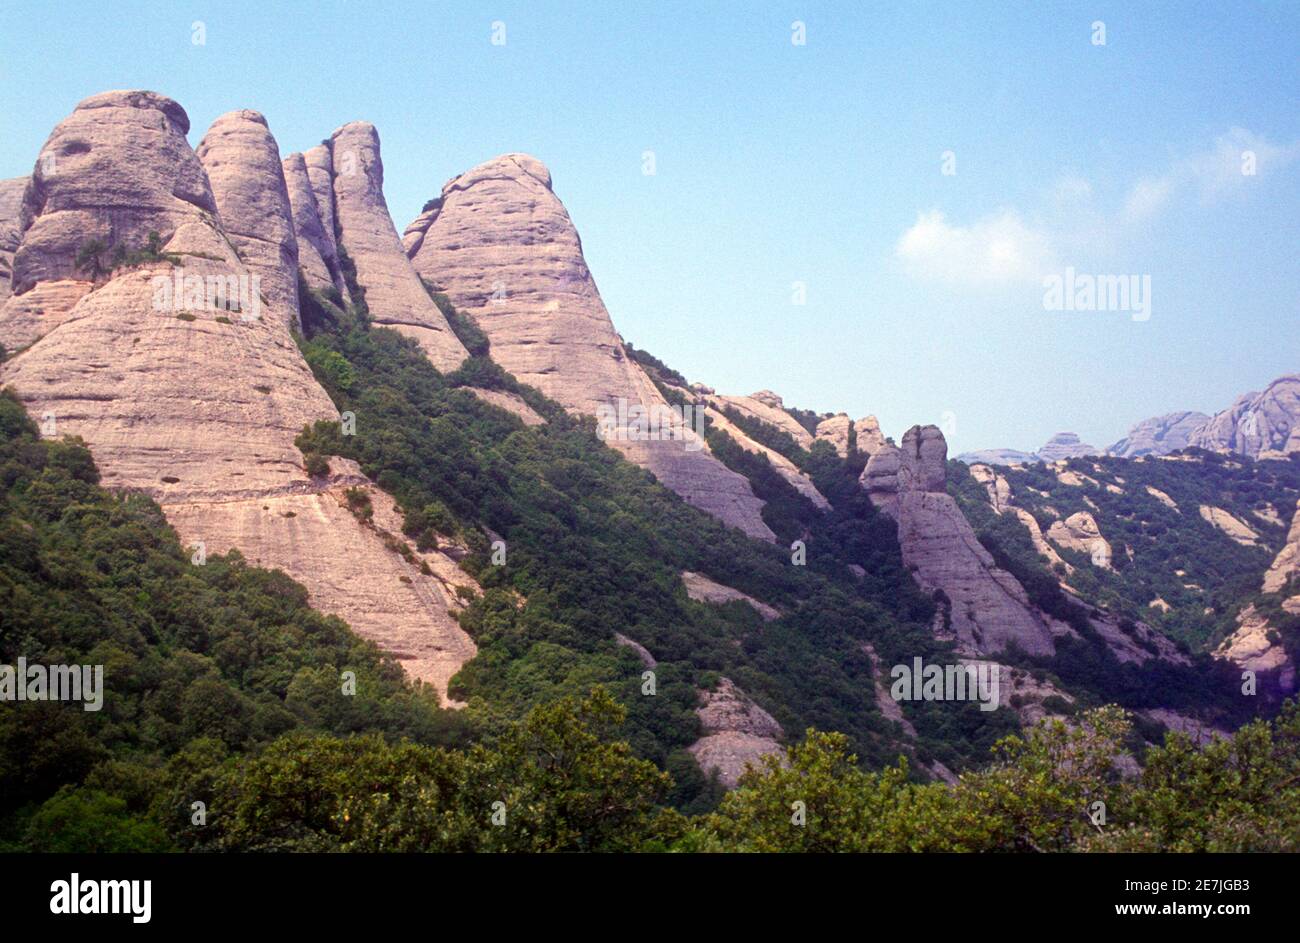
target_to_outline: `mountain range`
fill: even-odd
[[[1038,461],[1053,461],[1063,458],[1104,455],[1134,458],[1146,455],[1166,455],[1191,447],[1228,454],[1248,456],[1253,459],[1284,458],[1300,450],[1300,373],[1274,379],[1263,391],[1243,394],[1229,407],[1212,416],[1193,411],[1180,411],[1146,419],[1134,425],[1124,438],[1104,449],[1082,443],[1074,433],[1058,433],[1036,452],[1027,453],[1009,449],[984,449],[958,455],[958,461],[1000,464],[1028,464]]]
[[[84,100],[51,132],[28,177],[0,182],[0,381],[49,441],[85,445],[97,469],[92,487],[154,503],[194,565],[281,570],[319,613],[339,618],[401,677],[429,684],[447,721],[492,729],[596,682],[610,687],[629,714],[631,750],[675,776],[677,808],[707,808],[754,763],[780,753],[810,727],[843,732],[868,766],[908,755],[923,779],[955,781],[1004,732],[1108,702],[1134,710],[1150,743],[1172,728],[1201,737],[1270,713],[1295,688],[1300,617],[1300,376],[1284,377],[1212,417],[1186,412],[1144,421],[1105,451],[1062,432],[1033,454],[997,450],[949,459],[942,430],[921,424],[887,438],[874,418],[798,410],[772,391],[723,395],[625,342],[614,326],[548,168],[525,153],[499,155],[435,188],[421,215],[400,231],[387,211],[379,131],[364,121],[345,124],[307,152],[283,155],[263,115],[242,109],[219,117],[192,149],[185,109],[154,91],[109,91]],[[343,667],[335,661],[276,667],[179,635],[166,643],[194,659],[179,693],[209,677],[254,701],[294,711],[314,675]],[[896,700],[888,694],[889,667],[920,657],[997,665],[1005,677],[1001,710]],[[48,641],[30,612],[30,632],[6,636],[2,655],[89,652],[97,639]],[[114,639],[125,667],[159,644],[153,626]],[[194,736],[224,737],[222,711],[168,719]],[[163,749],[143,724],[122,749]],[[13,508],[33,499],[29,478],[13,474]],[[3,604],[22,622],[28,597],[11,588]],[[1240,697],[1242,671],[1258,675],[1258,697]],[[58,520],[79,514],[69,496]],[[644,697],[647,674],[661,693]]]

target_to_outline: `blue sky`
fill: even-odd
[[[733,394],[771,387],[794,406],[875,415],[896,439],[913,422],[945,422],[952,451],[995,445],[1031,449],[1061,429],[1106,446],[1138,418],[1183,407],[1212,411],[1300,364],[1300,4],[1293,2],[1166,3],[814,3],[734,4],[486,3],[106,3],[55,13],[48,3],[5,2],[0,7],[0,176],[27,174],[49,130],[85,96],[111,88],[151,88],[175,98],[190,112],[194,145],[215,116],[238,107],[262,110],[285,153],[310,147],[347,120],[372,120],[383,138],[387,199],[400,231],[448,178],[498,153],[523,150],[543,159],[581,234],[589,263],[620,332],[691,377]],[[1086,274],[1151,276],[1151,317],[1143,322],[1122,311],[1044,311],[1042,277],[1069,267]],[[791,43],[793,21],[806,24],[806,46]],[[505,23],[505,46],[491,44],[493,21]],[[656,174],[643,175],[643,152],[654,151]],[[1255,174],[1241,174],[1244,151],[1255,154]],[[1105,22],[1105,46],[1094,45],[1094,21]],[[206,44],[193,45],[193,23],[204,23]],[[943,152],[954,154],[956,174],[943,174]],[[805,285],[806,304],[792,304],[796,281]]]

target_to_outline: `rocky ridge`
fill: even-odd
[[[552,190],[551,174],[541,162],[525,154],[507,154],[489,161],[446,183],[439,198],[407,228],[403,242],[416,271],[478,324],[490,340],[492,358],[522,382],[533,386],[574,413],[611,416],[605,440],[693,505],[754,536],[774,540],[760,513],[762,506],[746,479],[717,461],[691,424],[673,412],[655,385],[624,348],[583,258],[581,242],[567,211]],[[630,418],[639,412],[661,428],[653,438],[641,433]]]
[[[306,584],[316,608],[344,617],[361,633],[407,660],[413,674],[446,688],[446,680],[474,649],[451,615],[458,577],[447,560],[435,560],[430,575],[415,571],[374,531],[339,506],[344,487],[372,488],[356,469],[337,468],[330,478],[309,479],[292,441],[306,423],[336,416],[331,401],[316,383],[290,334],[296,304],[267,291],[267,317],[210,306],[210,297],[163,299],[159,286],[174,284],[178,272],[197,279],[235,279],[251,286],[254,273],[296,293],[296,274],[282,269],[297,254],[287,191],[275,142],[260,115],[244,111],[218,120],[203,152],[214,163],[215,188],[185,136],[190,122],[179,104],[150,92],[110,92],[85,100],[53,132],[45,147],[57,160],[38,163],[25,196],[12,296],[0,310],[0,341],[8,349],[27,348],[0,367],[0,382],[13,387],[48,435],[78,434],[90,445],[106,487],[142,491],[157,500],[200,564],[206,555],[238,547],[250,560],[285,570]],[[75,258],[89,237],[137,250],[155,232],[162,251],[146,261],[92,274],[78,268]],[[32,299],[44,297],[43,311],[35,315]]]

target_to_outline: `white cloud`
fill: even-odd
[[[989,283],[1039,280],[1052,259],[1050,240],[1045,233],[1027,224],[1013,211],[1005,211],[977,221],[968,226],[953,226],[946,221],[942,212],[936,210],[918,215],[917,222],[901,236],[895,248],[895,256],[913,276],[960,282]]]
[[[1121,215],[1123,222],[1134,223],[1149,220],[1181,193],[1195,193],[1203,202],[1208,203],[1240,191],[1253,180],[1279,170],[1300,157],[1300,142],[1276,146],[1262,136],[1241,128],[1232,128],[1205,150],[1174,161],[1164,174],[1139,180],[1128,192]]]
[[[940,209],[921,214],[895,245],[894,256],[913,277],[984,285],[1041,280],[1044,273],[1059,270],[1058,257],[1074,259],[1111,251],[1115,244],[1143,236],[1135,227],[1148,223],[1176,201],[1195,197],[1207,204],[1245,190],[1257,179],[1277,172],[1300,157],[1300,141],[1287,145],[1275,145],[1260,135],[1234,127],[1204,150],[1172,161],[1165,173],[1143,176],[1130,185],[1119,207],[1098,207],[1090,181],[1076,172],[1065,173],[1044,193],[1031,224],[1014,207],[964,225],[950,224]]]

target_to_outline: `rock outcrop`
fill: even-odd
[[[297,279],[299,254],[290,204],[277,144],[264,117],[256,111],[242,110],[222,115],[212,124],[196,151],[211,184],[223,230],[251,275],[259,280],[257,303],[264,297],[270,309],[265,314],[297,327],[298,309]]]
[[[523,382],[534,386],[572,412],[593,415],[607,411],[615,417],[605,440],[691,504],[752,535],[770,540],[775,537],[761,519],[761,504],[746,480],[717,461],[697,434],[676,418],[650,379],[626,353],[584,260],[580,239],[564,207],[552,191],[550,173],[540,161],[524,154],[509,154],[484,163],[444,185],[441,196],[407,228],[403,242],[416,270],[463,312],[473,317],[490,339],[492,358]],[[624,417],[638,412],[662,418],[662,434],[648,437],[631,428]]]
[[[1102,451],[1093,446],[1082,442],[1077,434],[1070,432],[1061,432],[1051,437],[1036,453],[1040,460],[1050,462],[1072,458],[1099,455]]]
[[[1112,445],[1106,450],[1107,454],[1128,458],[1135,458],[1146,455],[1163,455],[1186,448],[1198,430],[1210,420],[1210,416],[1194,411],[1180,411],[1144,420],[1131,427],[1126,437]]]
[[[368,122],[352,122],[336,130],[331,139],[330,154],[336,223],[341,245],[355,265],[357,279],[374,323],[394,329],[417,341],[436,368],[445,373],[456,369],[469,355],[428,293],[404,251],[388,210],[383,191],[383,170],[378,132]]]
[[[1252,671],[1262,678],[1260,689],[1287,696],[1297,690],[1297,676],[1296,667],[1289,657],[1267,617],[1257,611],[1253,605],[1247,605],[1240,614],[1236,630],[1221,643],[1214,653],[1216,657],[1228,659],[1245,670]]]
[[[960,454],[955,459],[969,465],[979,463],[991,465],[1010,466],[1033,464],[1040,460],[1036,454],[1012,449],[983,449]]]
[[[1152,497],[1172,510],[1179,511],[1177,503],[1166,493],[1152,486],[1146,486],[1145,491]]]
[[[998,473],[990,466],[977,463],[969,466],[971,477],[984,486],[988,495],[990,505],[996,513],[1001,514],[1010,507],[1012,494],[1009,482],[1006,477]]]
[[[853,430],[853,422],[847,414],[840,413],[819,422],[817,427],[815,439],[829,442],[841,458],[847,457],[850,438],[850,434]]]
[[[881,430],[877,418],[872,414],[856,421],[854,425],[856,441],[856,448],[859,454],[870,456],[888,443]]]
[[[1033,608],[1022,586],[1007,572],[998,568],[945,488],[946,441],[936,426],[914,427],[905,434],[901,448],[885,445],[870,458],[860,480],[873,502],[897,521],[903,560],[923,589],[944,595],[936,633],[955,640],[962,654],[988,656],[1015,644],[1030,654],[1051,654],[1055,649],[1053,636],[1070,631]]]
[[[763,756],[780,753],[782,729],[773,717],[756,704],[728,678],[722,678],[714,691],[700,691],[700,704],[696,711],[701,721],[703,736],[688,748],[706,775],[715,769],[723,786],[730,789],[735,787],[747,766],[759,766]]]
[[[328,228],[309,175],[304,156],[298,152],[285,158],[282,164],[299,252],[299,265],[304,282],[309,289],[327,293],[335,290],[346,303],[350,297],[340,269],[332,226],[332,192],[328,191],[330,221]]]
[[[1265,576],[1262,588],[1263,592],[1270,593],[1281,592],[1292,576],[1300,573],[1300,502],[1298,502],[1290,527],[1286,543],[1271,565]]]
[[[1238,617],[1237,628],[1221,644],[1214,654],[1218,657],[1230,659],[1244,669],[1256,671],[1273,689],[1271,693],[1288,696],[1297,690],[1297,669],[1271,621],[1252,604],[1245,607]],[[1285,544],[1265,574],[1261,588],[1264,593],[1278,593],[1285,590],[1292,577],[1300,572],[1300,501],[1295,513]],[[1289,615],[1300,615],[1300,593],[1283,600],[1282,608]]]
[[[684,570],[681,575],[689,598],[695,601],[718,605],[736,601],[744,602],[757,611],[766,622],[780,617],[781,613],[774,607],[738,590],[715,581],[702,574]]]
[[[752,453],[765,456],[773,468],[782,479],[821,510],[830,509],[830,504],[817,488],[809,476],[798,468],[790,459],[753,439],[727,416],[715,409],[709,408],[707,414],[714,429],[727,434],[742,448]]]
[[[1235,542],[1244,546],[1256,546],[1259,542],[1259,534],[1248,525],[1224,509],[1206,505],[1201,505],[1199,511],[1201,518],[1214,527],[1224,533]]]
[[[10,385],[50,435],[81,435],[91,447],[106,487],[146,492],[158,501],[185,543],[211,554],[237,547],[249,559],[284,570],[307,585],[314,606],[348,620],[360,633],[403,658],[412,674],[446,688],[446,680],[474,650],[450,612],[458,603],[453,587],[468,580],[448,557],[428,555],[428,575],[389,549],[382,535],[342,508],[340,489],[356,486],[373,491],[377,521],[396,514],[354,466],[335,458],[332,478],[308,479],[293,440],[305,424],[337,415],[291,338],[289,317],[245,318],[213,303],[206,291],[168,295],[178,273],[202,286],[219,279],[251,284],[252,272],[235,248],[239,238],[222,228],[226,209],[238,229],[263,210],[276,217],[280,160],[263,125],[241,114],[231,135],[249,146],[213,139],[208,154],[221,166],[222,209],[186,136],[190,122],[178,104],[152,92],[117,92],[86,99],[52,134],[46,148],[56,161],[38,167],[25,206],[23,237],[15,257],[22,290],[0,308],[0,342],[13,351],[17,335],[31,345],[0,367],[0,384]],[[136,251],[151,231],[159,234],[160,251],[111,271],[83,272],[74,265],[80,245],[89,236]],[[68,309],[33,317],[32,297],[55,297],[54,288],[65,290]],[[276,169],[266,187],[246,186],[241,169],[256,160]],[[276,254],[267,251],[254,263],[285,285],[290,272],[275,272]]]
[[[714,396],[709,398],[711,405],[720,410],[729,407],[750,418],[764,422],[790,435],[801,448],[810,449],[815,438],[789,413],[785,410],[782,398],[773,392],[764,390],[755,393],[750,396]]]
[[[1064,549],[1075,551],[1088,555],[1093,565],[1103,569],[1111,569],[1112,548],[1102,535],[1094,517],[1089,512],[1083,511],[1071,515],[1064,520],[1054,522],[1047,532],[1047,538]]]
[[[1256,459],[1263,457],[1280,456],[1300,451],[1300,434],[1296,431],[1300,424],[1300,373],[1275,379],[1262,393],[1246,393],[1230,407],[1214,416],[1191,436],[1191,445],[1213,451],[1234,453]]]
[[[12,260],[20,239],[20,219],[23,197],[29,177],[0,180],[0,305],[11,295]]]

